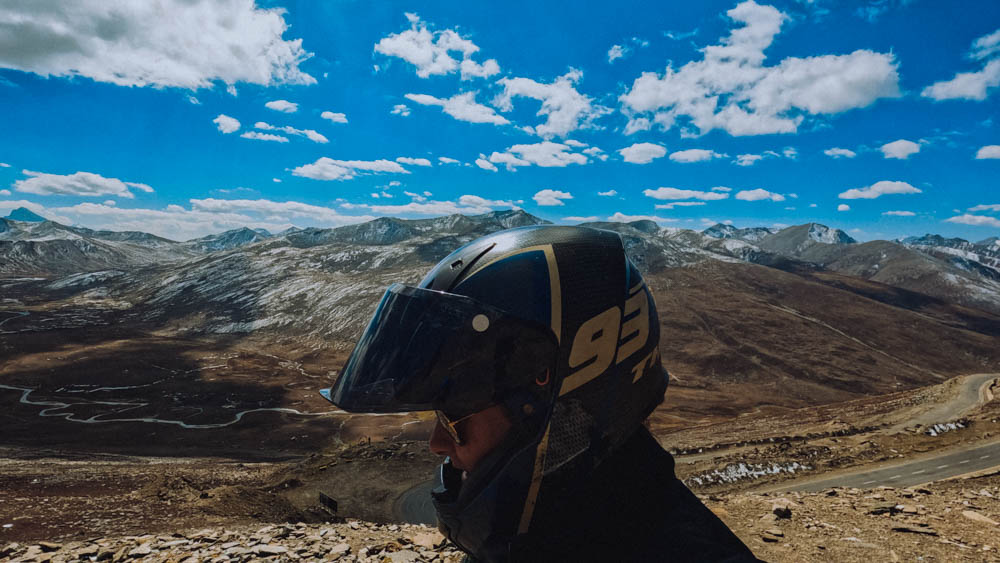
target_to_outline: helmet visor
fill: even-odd
[[[557,350],[554,334],[547,327],[515,317],[465,296],[395,284],[387,290],[327,398],[338,407],[351,412],[394,412],[441,410],[454,419],[490,407],[508,387],[517,387],[521,379],[533,378],[538,368],[545,369],[554,363]]]

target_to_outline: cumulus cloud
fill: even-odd
[[[723,186],[718,186],[711,188],[711,191],[722,192],[731,192],[732,190],[731,188]]]
[[[655,190],[649,189],[644,190],[642,193],[648,197],[660,200],[676,200],[695,199],[708,201],[728,199],[728,193],[717,191],[705,191],[680,189],[669,187],[660,187]]]
[[[594,119],[612,111],[602,106],[593,105],[591,98],[579,93],[574,86],[582,77],[582,72],[572,68],[568,73],[548,84],[542,83],[526,78],[505,78],[498,81],[504,90],[494,99],[494,104],[502,111],[509,111],[513,109],[513,97],[525,97],[541,101],[537,115],[546,117],[546,121],[533,128],[534,133],[544,138],[556,136],[563,137],[580,128],[587,127]]]
[[[617,44],[612,46],[609,50],[607,54],[609,63],[613,63],[617,59],[624,57],[628,50],[628,48]]]
[[[0,196],[2,196],[7,197],[12,195],[12,191],[5,189],[0,189]]]
[[[977,152],[975,159],[1000,159],[1000,145],[989,145],[981,147]]]
[[[457,164],[461,162],[459,160],[447,157],[441,156],[442,157],[438,157],[438,161],[444,164]]]
[[[983,65],[979,71],[972,72],[958,73],[950,80],[937,82],[925,88],[921,95],[935,100],[964,99],[982,101],[1000,85],[1000,28],[992,33],[977,39],[973,44],[969,57],[974,60],[981,61]]]
[[[486,207],[492,208],[497,207],[519,209],[518,205],[522,201],[496,200],[491,200],[475,195],[461,195],[458,201],[459,205],[466,206],[477,207],[481,208]]]
[[[35,1],[7,3],[0,10],[0,45],[0,66],[47,76],[81,76],[122,86],[180,87],[192,90],[211,87],[216,80],[231,86],[239,82],[270,86],[280,84],[314,84],[315,79],[299,69],[299,64],[312,55],[301,47],[301,39],[282,39],[289,26],[284,21],[284,9],[259,9],[254,2],[235,0],[192,2],[188,0],[166,0],[125,4],[100,0],[79,0],[72,3]]]
[[[884,180],[867,187],[850,189],[837,195],[841,199],[874,199],[883,195],[894,194],[907,194],[922,193],[922,191],[906,182],[898,181],[886,181]]]
[[[686,134],[703,134],[717,128],[736,136],[796,132],[806,115],[830,115],[870,105],[880,98],[899,96],[897,64],[893,55],[860,50],[844,55],[822,55],[804,58],[788,57],[775,66],[764,66],[764,52],[771,44],[788,17],[777,9],[746,0],[727,12],[729,18],[742,26],[735,29],[717,45],[702,48],[703,58],[686,64],[678,69],[668,66],[663,75],[647,71],[634,81],[629,91],[620,97],[624,112],[631,118],[626,133],[650,127],[653,122],[667,130],[679,125]],[[698,132],[689,132],[687,126],[693,127]]]
[[[775,193],[762,189],[754,189],[752,190],[742,190],[736,193],[735,199],[746,201],[758,201],[762,200],[779,201],[785,201],[785,196],[781,194]]]
[[[600,196],[607,197],[612,197],[617,195],[618,193],[617,191],[612,189],[612,190],[607,191],[603,192],[598,192],[599,197]]]
[[[916,215],[913,211],[897,210],[894,211],[887,211],[882,213],[882,215],[889,216],[894,216],[911,217]]]
[[[398,157],[396,161],[402,164],[415,165],[417,166],[428,167],[432,166],[431,162],[428,159],[422,158]]]
[[[741,154],[737,156],[735,163],[740,166],[751,166],[760,160],[764,158],[763,155],[755,154]]]
[[[264,122],[257,122],[253,125],[256,129],[279,131],[292,135],[306,137],[314,142],[324,144],[329,142],[327,138],[323,135],[314,130],[309,129],[303,130],[288,126],[274,126]],[[245,134],[243,136],[249,138],[261,138],[259,137],[249,137]],[[263,139],[266,140],[277,140],[275,139]],[[287,142],[287,138],[286,140],[281,142]]]
[[[837,208],[837,211],[841,212],[850,210],[850,206],[846,204],[839,204]]]
[[[669,158],[674,162],[688,163],[704,161],[727,156],[728,155],[717,153],[711,150],[701,149],[686,149],[688,150],[679,151],[672,153]]]
[[[636,143],[628,147],[623,148],[618,151],[623,157],[626,162],[640,164],[646,164],[655,159],[663,157],[666,153],[666,148],[660,145],[652,143],[645,142],[643,143]]]
[[[500,69],[495,59],[490,59],[478,64],[470,57],[480,50],[471,40],[461,37],[456,31],[449,29],[432,32],[416,14],[407,12],[406,16],[410,24],[410,29],[382,38],[374,47],[374,52],[400,58],[415,66],[417,75],[422,78],[427,78],[433,75],[445,75],[459,71],[463,80],[479,77],[485,78],[499,73]],[[456,60],[450,53],[460,53],[461,61]]]
[[[511,146],[504,153],[494,152],[488,158],[489,162],[496,164],[505,164],[508,170],[513,170],[519,166],[536,165],[542,167],[563,167],[573,164],[585,164],[589,161],[586,156],[580,153],[572,152],[572,148],[566,144],[547,141],[533,144],[519,144]]]
[[[12,187],[17,191],[41,195],[69,195],[87,197],[94,197],[108,195],[132,199],[134,195],[130,189],[150,193],[154,191],[152,187],[145,184],[132,182],[125,182],[116,178],[107,178],[95,173],[85,172],[78,172],[68,175],[49,174],[27,170],[21,171],[28,178],[15,181]]]
[[[582,152],[585,154],[602,161],[606,161],[609,157],[603,150],[595,146],[586,148]]]
[[[560,206],[564,205],[563,200],[568,199],[572,199],[573,197],[570,193],[551,189],[543,189],[534,194],[532,197],[539,206]]]
[[[497,125],[504,125],[510,123],[507,119],[495,112],[493,108],[475,102],[477,91],[458,94],[450,98],[444,99],[425,94],[406,94],[405,97],[416,103],[423,105],[432,105],[441,106],[444,112],[457,120],[475,123],[489,123]]]
[[[597,216],[567,216],[562,219],[563,221],[583,223],[581,222],[593,222],[598,220],[600,218]]]
[[[485,155],[480,155],[480,158],[475,159],[475,164],[480,168],[488,171],[497,172],[498,168],[488,160],[483,157]]]
[[[654,209],[673,209],[677,207],[702,206],[707,204],[703,201],[677,201],[673,202],[664,204],[656,204]]]
[[[3,162],[0,162],[0,167],[4,168],[8,168],[12,166],[11,165],[7,163]]]
[[[834,147],[823,151],[825,155],[829,156],[833,158],[852,158],[856,157],[856,153],[854,151],[847,149]]]
[[[978,226],[988,226],[998,228],[1000,228],[1000,219],[992,217],[967,214],[956,216],[944,220],[947,222]]]
[[[258,140],[278,142],[281,143],[285,143],[289,142],[289,138],[279,135],[266,133],[262,133],[255,131],[248,131],[239,135],[243,138]]]
[[[463,214],[479,214],[491,212],[494,207],[509,208],[516,208],[511,201],[494,201],[472,195],[466,195],[459,198],[459,202],[445,201],[421,201],[416,199],[408,204],[390,205],[358,204],[341,204],[345,209],[365,209],[375,213],[387,215],[440,215]]]
[[[298,111],[298,104],[281,99],[282,100],[275,100],[264,103],[266,108],[285,113],[294,113]]]
[[[358,176],[377,173],[401,173],[405,174],[409,172],[397,163],[389,160],[381,159],[373,161],[346,160],[338,160],[322,157],[313,163],[300,166],[292,170],[292,175],[319,180],[345,180],[352,179]]]
[[[676,219],[657,217],[659,216],[645,215],[628,215],[621,212],[617,212],[605,219],[610,222],[617,222],[626,223],[644,220],[653,221],[659,223],[676,221]]]
[[[213,121],[217,126],[219,131],[225,134],[232,133],[238,130],[241,125],[238,120],[229,116],[220,113]]]
[[[911,155],[920,152],[920,145],[911,141],[903,139],[901,139],[882,145],[880,148],[885,158],[901,159],[905,160]]]
[[[969,208],[968,210],[973,212],[982,211],[989,211],[1000,212],[1000,204],[983,204],[979,205]]]
[[[334,123],[348,123],[345,113],[337,113],[329,111],[323,111],[320,116],[321,118],[326,119]]]

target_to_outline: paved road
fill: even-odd
[[[811,491],[815,492],[833,487],[846,487],[869,488],[885,485],[895,487],[907,487],[964,474],[1000,466],[1000,442],[995,442],[987,445],[937,456],[884,466],[866,471],[852,473],[809,482],[791,483],[768,488],[772,491],[784,490]]]
[[[981,389],[987,384],[1000,376],[996,373],[966,375],[962,388],[954,399],[946,403],[937,406],[907,421],[889,429],[889,433],[901,431],[906,427],[911,427],[917,424],[927,427],[937,423],[948,422],[959,418],[979,404],[981,399]]]
[[[405,492],[395,501],[394,510],[396,517],[403,522],[414,524],[423,524],[436,527],[437,523],[436,513],[431,498],[431,491],[436,484],[436,478],[418,484]]]

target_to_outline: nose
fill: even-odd
[[[429,448],[432,453],[442,456],[453,456],[455,444],[445,429],[441,426],[440,421],[434,425],[429,441]]]

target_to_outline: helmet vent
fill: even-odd
[[[453,269],[460,268],[463,264],[463,260],[459,259],[455,261],[449,266]]]

